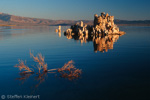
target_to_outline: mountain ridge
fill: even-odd
[[[38,18],[24,17],[20,16],[12,15],[4,13],[1,13],[0,11],[0,25],[5,25],[3,26],[7,25],[5,26],[9,25],[22,26],[38,26],[42,25],[43,27],[43,25],[47,26],[62,25],[72,25],[80,21],[82,21],[80,20],[55,20],[40,18]],[[133,21],[123,20],[115,19],[115,23],[119,25],[127,25],[142,26],[150,26],[150,20],[131,20]],[[93,20],[82,20],[83,21],[84,23],[89,25],[93,25]]]

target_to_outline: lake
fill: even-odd
[[[92,39],[86,41],[71,37],[71,38],[64,35],[63,31],[59,34],[54,31],[59,26],[52,26],[20,27],[15,26],[11,27],[0,27],[0,96],[5,96],[5,100],[9,98],[14,100],[18,100],[18,98],[30,100],[31,99],[20,97],[26,95],[31,95],[35,96],[39,95],[41,100],[144,100],[150,99],[150,39],[150,27],[124,26],[119,26],[120,30],[126,32],[126,34],[122,36],[116,38],[115,42],[111,42],[110,47],[104,48],[100,47],[99,45],[94,43]],[[31,75],[24,77],[26,79],[18,79],[21,78],[19,69],[14,67],[18,63],[18,59],[26,60],[26,64],[29,66],[36,66],[36,64],[30,56],[30,50],[35,54],[41,53],[45,57],[45,61],[48,65],[48,69],[59,68],[72,59],[76,68],[82,69],[82,74],[76,79],[71,80],[67,78],[61,77],[55,73],[47,73],[43,78],[43,80],[38,79],[36,74]],[[61,28],[65,31],[70,26],[64,26]],[[34,100],[33,97],[31,100]]]

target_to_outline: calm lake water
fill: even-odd
[[[3,95],[7,96],[12,94],[12,96],[16,95],[20,96],[21,95],[40,95],[40,100],[149,100],[150,98],[150,27],[143,27],[121,26],[119,29],[126,32],[126,34],[117,38],[117,42],[113,42],[113,48],[108,48],[107,53],[105,50],[101,53],[99,48],[94,48],[94,44],[92,40],[84,42],[79,40],[73,39],[68,39],[64,36],[63,31],[61,34],[55,33],[55,29],[58,28],[57,26],[43,27],[36,26],[38,27],[0,27],[0,96]],[[26,60],[27,65],[30,66],[36,65],[30,57],[29,51],[32,50],[36,56],[37,53],[41,53],[45,56],[45,61],[48,65],[48,69],[59,68],[72,59],[76,68],[82,69],[82,73],[80,78],[74,80],[70,80],[56,76],[56,73],[48,73],[44,78],[45,80],[41,82],[36,78],[36,74],[32,75],[24,80],[16,80],[20,77],[19,73],[19,69],[14,67],[14,65],[18,64],[18,59]],[[69,26],[64,26],[62,30],[66,30]],[[16,97],[12,100],[18,100]]]

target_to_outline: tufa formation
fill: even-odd
[[[103,11],[101,14],[101,16],[99,16],[96,14],[94,15],[94,19],[93,26],[87,25],[85,24],[81,21],[80,23],[76,23],[76,24],[71,26],[71,28],[67,29],[64,34],[67,38],[68,39],[73,39],[78,41],[78,40],[82,43],[80,44],[85,43],[91,41],[93,41],[94,51],[95,52],[99,51],[102,52],[106,52],[110,49],[113,49],[113,46],[115,42],[119,39],[119,37],[125,34],[125,32],[120,31],[116,24],[114,24],[114,16],[109,16],[108,13],[106,15]]]
[[[71,26],[71,28],[67,29],[65,33],[66,34],[76,34],[80,35],[84,34],[93,35],[104,36],[112,34],[122,35],[126,33],[125,32],[119,31],[119,26],[118,28],[116,24],[114,24],[114,16],[109,16],[108,12],[106,15],[103,11],[101,14],[101,16],[98,16],[96,13],[94,16],[94,21],[93,25],[94,24],[93,26],[87,25],[85,23],[85,26],[82,20],[80,23],[76,23],[76,24]]]

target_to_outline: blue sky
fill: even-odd
[[[150,20],[150,0],[1,0],[0,3],[0,12],[16,15],[22,16],[29,17],[41,18],[58,20],[59,19],[78,20],[84,20],[82,19],[89,20],[93,20],[93,17],[95,13],[100,14],[101,12],[105,12],[115,16],[115,19],[132,20]]]

